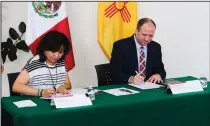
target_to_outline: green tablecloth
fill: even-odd
[[[210,126],[210,85],[202,92],[198,92],[175,95],[165,93],[164,89],[141,90],[127,85],[112,85],[108,86],[98,87],[98,89],[109,89],[123,87],[129,88],[135,90],[140,91],[140,93],[131,95],[121,96],[113,96],[109,94],[105,93],[101,95],[96,96],[96,100],[93,102],[93,106],[78,107],[74,108],[57,109],[49,104],[49,102],[35,97],[6,97],[2,98],[2,104],[3,108],[13,116],[15,126],[57,126],[61,125],[72,126],[113,126],[111,125],[118,126],[169,126]],[[23,108],[18,108],[12,103],[15,101],[24,100],[29,99],[33,101],[37,104],[37,107]],[[193,80],[196,78],[190,77],[176,78],[179,80]]]

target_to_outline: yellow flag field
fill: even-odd
[[[116,41],[130,36],[135,33],[137,22],[137,3],[135,2],[99,2],[98,5],[98,42],[101,48],[108,59],[110,61],[113,44]]]

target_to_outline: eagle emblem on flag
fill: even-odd
[[[53,18],[57,16],[58,16],[57,10],[58,11],[60,7],[62,2],[58,1],[54,2],[48,1],[44,2],[32,2],[32,6],[33,6],[35,12],[39,14],[39,15],[44,17],[47,18]]]

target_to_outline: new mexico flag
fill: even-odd
[[[113,44],[116,41],[130,36],[135,33],[137,22],[137,3],[135,2],[99,2],[98,5],[98,42],[101,48],[108,59],[109,59],[110,61]]]

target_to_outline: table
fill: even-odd
[[[174,95],[165,93],[163,88],[160,89],[142,90],[124,84],[118,85],[114,85],[98,87],[98,89],[107,89],[123,87],[128,88],[135,90],[140,91],[140,93],[131,95],[121,96],[115,96],[105,93],[101,95],[96,96],[96,100],[93,102],[93,106],[88,106],[72,108],[58,109],[50,105],[48,101],[41,99],[37,97],[26,97],[28,96],[20,97],[16,96],[10,97],[3,97],[1,102],[3,107],[13,118],[14,126],[57,126],[61,125],[72,126],[127,126],[169,126],[210,126],[210,85],[202,92],[198,92],[182,94]],[[23,108],[17,108],[12,102],[29,99],[33,101],[37,104],[37,107]],[[190,80],[195,80],[196,78],[189,76],[185,77],[177,78],[177,80],[181,80],[185,81]]]

